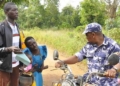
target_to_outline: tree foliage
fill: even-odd
[[[46,0],[45,5],[46,5],[45,10],[46,14],[45,12],[44,19],[45,24],[46,22],[46,26],[51,27],[57,26],[58,21],[59,23],[59,16],[58,18],[59,14],[58,6],[59,0]]]
[[[11,1],[17,4],[18,5],[19,15],[18,23],[19,23],[21,28],[25,29],[26,28],[38,27],[43,28],[49,28],[53,27],[62,28],[73,28],[78,27],[78,29],[83,28],[87,24],[93,22],[97,22],[103,25],[105,24],[109,26],[107,27],[115,26],[119,26],[119,19],[120,19],[118,15],[117,17],[116,15],[116,11],[119,16],[120,12],[118,8],[120,0],[83,0],[80,4],[80,5],[75,8],[70,5],[65,6],[62,10],[63,11],[59,12],[59,0],[44,0],[44,2],[42,5],[41,0],[1,0],[4,1],[4,2],[0,3],[1,8],[5,2],[9,1]],[[4,9],[0,9],[0,21],[1,21],[6,18],[5,17],[3,10]],[[111,21],[109,22],[110,17],[112,21],[113,17],[115,20],[114,24],[115,25],[111,24]],[[104,22],[107,21],[109,21],[108,22]]]
[[[80,22],[83,24],[85,24],[93,22],[97,22],[101,24],[104,24],[105,18],[105,3],[103,3],[98,0],[83,0],[85,1],[81,2],[81,7],[80,14],[81,18]]]
[[[80,25],[80,20],[79,22],[80,18],[79,13],[79,8],[78,6],[75,10],[71,5],[67,5],[69,6],[64,7],[60,15],[61,27],[65,28],[66,26],[66,28],[75,27],[79,25]]]
[[[27,3],[29,3],[29,0],[0,0],[0,7],[3,7],[6,2],[13,2],[17,4],[20,4],[24,2]]]
[[[120,0],[103,0],[106,4],[106,10],[109,18],[111,18],[111,19],[116,17],[116,12],[120,2]]]
[[[116,14],[120,3],[120,0],[101,0],[101,1],[106,3],[106,12],[108,20],[107,18],[106,23],[106,28],[109,29],[120,26],[118,25],[118,21],[119,21]]]

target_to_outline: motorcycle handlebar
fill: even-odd
[[[106,77],[105,73],[103,72],[104,73],[96,72],[92,72],[94,73],[90,73],[87,78],[86,81],[87,83],[92,76],[93,75],[97,75],[101,77]]]
[[[62,71],[63,69],[65,73],[65,70],[68,70],[71,75],[72,73],[72,71],[70,67],[62,61],[60,59],[59,61],[63,62],[63,63],[60,68]]]
[[[62,61],[60,59],[59,61],[63,62],[63,63],[60,68],[62,70],[68,70],[71,75],[72,73],[72,71],[70,67]],[[88,77],[89,80],[89,76],[96,75],[97,75],[101,77],[106,77],[105,73],[103,72],[92,72],[94,73],[90,73]]]

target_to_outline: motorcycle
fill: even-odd
[[[93,72],[88,75],[86,80],[84,82],[82,76],[75,77],[73,73],[72,72],[71,68],[66,64],[63,62],[58,58],[59,56],[58,52],[56,49],[53,53],[53,58],[54,60],[58,60],[62,62],[63,63],[60,68],[60,69],[64,71],[65,74],[62,75],[59,81],[55,82],[52,83],[52,86],[98,86],[95,84],[89,84],[89,81],[92,76],[93,75],[97,75],[103,77],[105,77],[105,74],[104,73],[94,72]],[[108,59],[109,65],[114,65],[118,63],[119,62],[119,58],[120,57],[116,56],[112,55],[114,56],[109,56]]]

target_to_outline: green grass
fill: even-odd
[[[36,27],[28,30],[26,30],[24,32],[26,37],[29,36],[33,36],[39,44],[47,44],[45,45],[50,46],[59,51],[64,53],[68,56],[70,56],[77,52],[77,51],[81,50],[84,45],[85,45],[87,41],[85,37],[86,36],[81,33],[84,31],[68,30],[54,30],[48,29],[42,30],[39,28]],[[115,40],[120,44],[120,38],[119,33],[120,35],[120,29],[112,29],[110,30],[103,30],[103,32],[105,35],[110,37]],[[86,64],[86,61],[82,62]]]
[[[33,36],[36,40],[37,42],[41,44],[42,43],[43,45],[43,43],[52,47],[66,53],[67,54],[72,55],[77,51],[81,49],[85,44],[86,43],[85,36],[80,33],[73,31],[58,30],[60,31],[56,30],[53,31],[51,30],[46,29],[48,30],[40,30],[37,28],[33,28],[35,29],[32,29],[28,31],[27,30],[25,31],[24,32],[26,36]]]

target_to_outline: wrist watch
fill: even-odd
[[[111,68],[114,69],[116,72],[117,74],[118,71],[119,70],[115,67]]]

